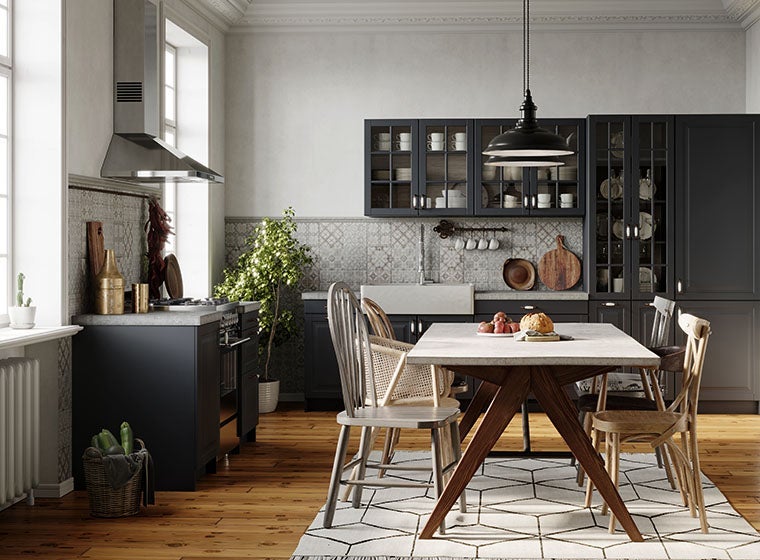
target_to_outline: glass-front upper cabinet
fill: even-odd
[[[473,188],[475,215],[491,215],[582,216],[585,212],[585,139],[586,119],[541,119],[538,125],[564,138],[575,154],[561,158],[565,164],[561,166],[537,168],[503,167],[486,165],[489,156],[481,154],[493,138],[513,128],[517,120],[475,120],[476,139],[475,146],[475,182],[479,187]]]
[[[612,299],[619,298],[650,299],[656,294],[672,297],[673,259],[672,251],[673,211],[673,117],[641,116],[591,116],[589,120],[590,177],[588,222],[590,253],[593,262],[591,284],[592,292]]]
[[[430,215],[461,216],[472,214],[472,192],[470,187],[472,183],[471,157],[473,141],[471,120],[420,120],[418,125],[419,129],[419,137],[417,142],[419,155],[419,195],[416,202],[421,214]]]
[[[390,216],[417,215],[417,209],[415,203],[418,199],[417,177],[414,171],[415,159],[414,154],[418,131],[416,120],[384,120],[380,121],[369,120],[365,122],[365,183],[367,190],[365,194],[365,215]]]

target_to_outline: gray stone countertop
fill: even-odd
[[[261,306],[260,302],[256,301],[245,301],[243,302],[239,302],[238,312],[242,313],[246,313],[259,310]]]
[[[157,311],[152,310],[147,313],[127,313],[116,315],[83,314],[72,317],[72,323],[85,326],[199,326],[221,320],[222,313],[215,310],[194,309],[171,311],[167,310]]]
[[[520,291],[512,290],[510,291],[476,291],[474,296],[476,301],[479,300],[577,300],[584,301],[589,299],[588,293],[580,291]],[[312,292],[302,292],[302,300],[327,300],[327,291],[314,291]]]

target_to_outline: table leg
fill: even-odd
[[[492,400],[497,391],[499,386],[493,383],[486,381],[481,381],[475,394],[463,416],[459,423],[460,436],[460,440],[463,441],[476,422],[482,411]]]
[[[507,374],[501,386],[497,386],[496,393],[481,423],[467,447],[443,492],[438,499],[430,517],[421,532],[419,538],[430,539],[486,457],[526,398],[529,390],[530,382],[530,371],[524,368],[516,368]]]
[[[555,378],[553,371],[547,367],[535,366],[531,369],[531,389],[552,423],[568,445],[591,480],[632,541],[643,541],[642,536],[608,474],[601,458],[594,449],[588,436],[583,430],[577,419],[575,407]]]

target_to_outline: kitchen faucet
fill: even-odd
[[[418,246],[418,268],[419,284],[422,285],[428,283],[433,283],[433,281],[426,279],[425,269],[424,265],[425,263],[424,234],[424,224],[420,224],[420,236]]]

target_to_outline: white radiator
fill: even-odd
[[[39,483],[39,363],[36,359],[20,358],[9,358],[0,361],[0,509],[14,503],[26,493],[30,503],[33,503],[33,490]]]

